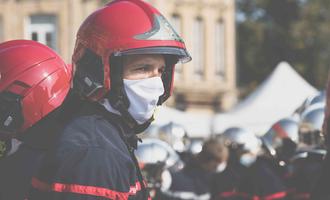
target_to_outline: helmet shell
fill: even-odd
[[[223,137],[224,141],[227,146],[232,146],[242,148],[243,151],[250,152],[256,154],[261,150],[261,142],[259,138],[256,135],[249,131],[243,128],[237,127],[232,127],[227,129],[222,133],[221,137]]]
[[[317,105],[312,107],[308,109],[304,112],[302,113],[300,127],[299,126],[300,141],[305,144],[308,145],[314,146],[318,146],[322,145],[323,141],[323,137],[322,128],[323,123],[325,114],[325,108],[323,103],[318,106]]]
[[[173,122],[170,122],[160,127],[159,130],[158,137],[162,140],[168,143],[175,151],[179,152],[183,152],[187,150],[190,142],[185,128],[181,125],[177,123]]]
[[[46,46],[34,41],[22,40],[14,40],[6,42],[0,44],[0,60],[1,64],[0,71],[1,78],[0,79],[0,128],[1,132],[11,133],[22,132],[26,130],[62,104],[70,88],[71,83],[72,71],[71,67],[65,64],[61,58],[52,50]]]
[[[289,139],[296,144],[298,144],[299,140],[299,123],[295,120],[292,118],[284,118],[274,123],[271,127],[263,137],[263,141],[270,145],[274,148],[278,148],[281,142],[278,141],[285,139]]]
[[[318,94],[313,97],[310,102],[310,106],[311,105],[319,103],[325,103],[326,101],[326,93],[323,89],[322,91],[318,92]]]
[[[141,165],[150,164],[155,164],[160,162],[165,163],[167,169],[168,168],[181,168],[183,164],[178,154],[167,143],[158,139],[152,138],[147,138],[142,141],[144,142],[139,144],[137,149],[135,152],[135,154],[138,160]]]

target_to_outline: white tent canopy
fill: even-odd
[[[230,111],[226,113],[219,113],[214,116],[209,114],[201,114],[185,112],[164,106],[160,107],[156,114],[156,119],[153,123],[153,127],[158,127],[174,122],[183,126],[190,137],[208,137],[212,132],[219,133],[230,127],[237,126],[248,129],[255,132],[257,134],[261,134],[265,133],[273,123],[282,118],[290,116],[302,103],[307,97],[316,94],[317,90],[308,83],[286,62],[281,62],[267,79],[253,92]]]
[[[269,129],[271,125],[281,118],[290,116],[303,102],[307,97],[316,94],[317,90],[308,83],[286,62],[281,62],[267,79],[253,92],[246,98],[233,108],[230,112],[217,114],[214,119],[213,130],[217,133],[219,133],[230,127],[237,126],[245,128],[255,132],[257,134],[263,134]]]

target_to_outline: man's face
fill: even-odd
[[[123,67],[123,79],[135,80],[156,77],[160,77],[164,71],[165,69],[165,60],[163,56],[161,55],[131,55],[124,58]]]

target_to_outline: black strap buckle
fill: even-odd
[[[6,133],[10,134],[15,133],[20,129],[24,122],[24,117],[23,117],[21,101],[21,96],[18,95],[10,92],[3,92],[1,93],[0,94],[0,130],[1,134]]]

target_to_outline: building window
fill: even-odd
[[[218,20],[216,23],[215,30],[215,72],[216,76],[222,80],[224,78],[225,74],[225,28],[224,24],[222,20]]]
[[[178,34],[179,35],[181,36],[181,31],[182,33],[181,28],[182,24],[181,17],[179,15],[175,14],[174,13],[171,17],[171,24],[172,26]],[[180,63],[176,64],[175,69],[175,78],[179,80],[182,78],[183,68],[182,70],[182,65],[183,64]]]
[[[202,79],[204,75],[204,23],[202,18],[197,18],[194,20],[193,29],[193,55],[194,61],[193,59],[194,73],[194,77],[198,80],[202,80]]]
[[[30,39],[34,40],[46,45],[55,50],[57,50],[57,40],[56,33],[57,35],[56,20],[56,16],[52,15],[33,15],[29,17],[27,25],[27,38]]]

